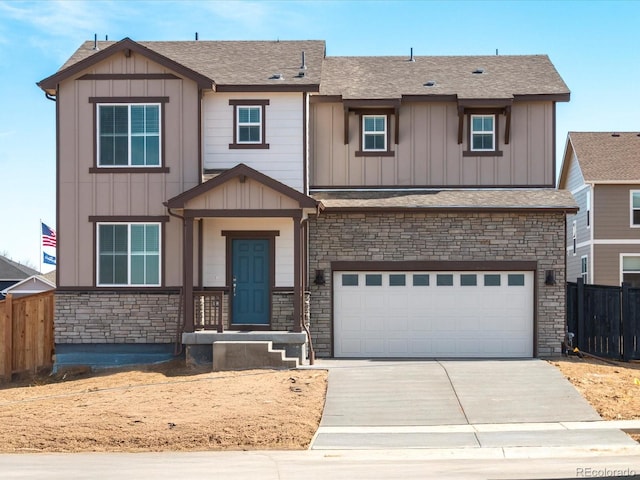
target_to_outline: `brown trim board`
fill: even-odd
[[[331,271],[445,271],[537,271],[537,261],[333,261],[331,264]]]
[[[169,73],[148,73],[126,74],[121,73],[119,74],[112,74],[107,73],[103,74],[86,74],[79,77],[75,80],[170,80],[174,79],[181,80],[179,76]]]

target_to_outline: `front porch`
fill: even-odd
[[[184,320],[180,333],[189,363],[199,364],[216,360],[216,343],[228,350],[249,352],[249,369],[261,356],[269,363],[275,348],[281,350],[301,363],[306,362],[308,335],[308,305],[306,261],[307,225],[308,215],[318,213],[319,205],[315,200],[244,165],[238,165],[166,202],[169,213],[183,220],[182,257],[183,276],[181,313]],[[268,343],[263,357],[257,345],[241,347],[253,343]]]
[[[292,327],[295,316],[294,299],[294,291],[272,291],[272,311],[271,330],[238,330],[230,329],[231,321],[228,315],[228,293],[224,291],[209,290],[193,291],[192,299],[193,307],[193,326],[188,329],[183,329],[182,342],[185,348],[186,360],[188,364],[194,365],[211,364],[215,357],[216,343],[221,342],[271,342],[270,347],[277,350],[282,350],[286,358],[297,359],[299,364],[306,364],[308,356],[308,340],[306,331],[298,331]],[[309,315],[309,293],[305,292],[304,298],[303,317],[304,327],[308,327]]]

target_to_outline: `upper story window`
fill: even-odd
[[[495,115],[471,115],[470,122],[470,151],[494,151],[496,143],[495,119]]]
[[[505,117],[505,123],[503,144],[508,146],[510,138],[511,118],[511,109],[509,105],[501,108],[478,108],[458,106],[458,144],[463,144],[463,125],[466,118],[466,141],[467,145],[466,150],[462,151],[463,156],[473,156],[477,157],[484,156],[503,156],[503,152],[499,148],[501,143],[499,138],[500,126],[499,119],[503,114]]]
[[[237,143],[261,143],[262,131],[262,122],[261,107],[243,107],[237,106],[237,113],[238,120],[237,125]]]
[[[640,228],[640,190],[635,191],[631,191],[631,210],[630,214],[631,218],[631,228]]]
[[[362,115],[362,151],[368,152],[387,151],[387,115]]]
[[[398,139],[398,113],[397,109],[389,108],[353,108],[349,110],[353,112],[358,116],[359,126],[359,148],[355,153],[355,157],[362,157],[371,156],[378,157],[395,156],[395,152],[391,150],[392,141],[391,134],[393,128],[395,131],[395,142],[397,145]],[[348,144],[348,132],[345,128],[345,144]],[[391,124],[392,115],[395,119],[395,127]],[[345,118],[345,127],[349,124],[348,118]]]
[[[229,148],[236,149],[268,149],[269,145],[265,141],[266,128],[265,123],[266,106],[269,105],[269,100],[229,100],[229,104],[234,107],[233,116],[234,129],[233,132],[233,143],[229,144]]]
[[[157,167],[161,165],[161,104],[98,104],[97,147],[97,167]]]
[[[160,286],[160,233],[161,227],[159,223],[97,223],[97,286]]]

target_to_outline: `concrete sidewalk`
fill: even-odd
[[[329,382],[324,412],[320,426],[312,444],[311,449],[375,449],[436,448],[440,449],[577,447],[614,449],[639,445],[616,426],[609,426],[559,372],[545,361],[535,360],[319,360],[314,367],[329,369]]]

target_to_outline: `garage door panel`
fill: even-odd
[[[533,272],[339,272],[334,274],[334,320],[335,356],[369,356],[382,357],[386,356],[497,357],[530,357],[533,353]]]
[[[389,347],[389,354],[392,356],[405,356],[409,352],[408,343],[408,339],[389,339],[388,345]]]

